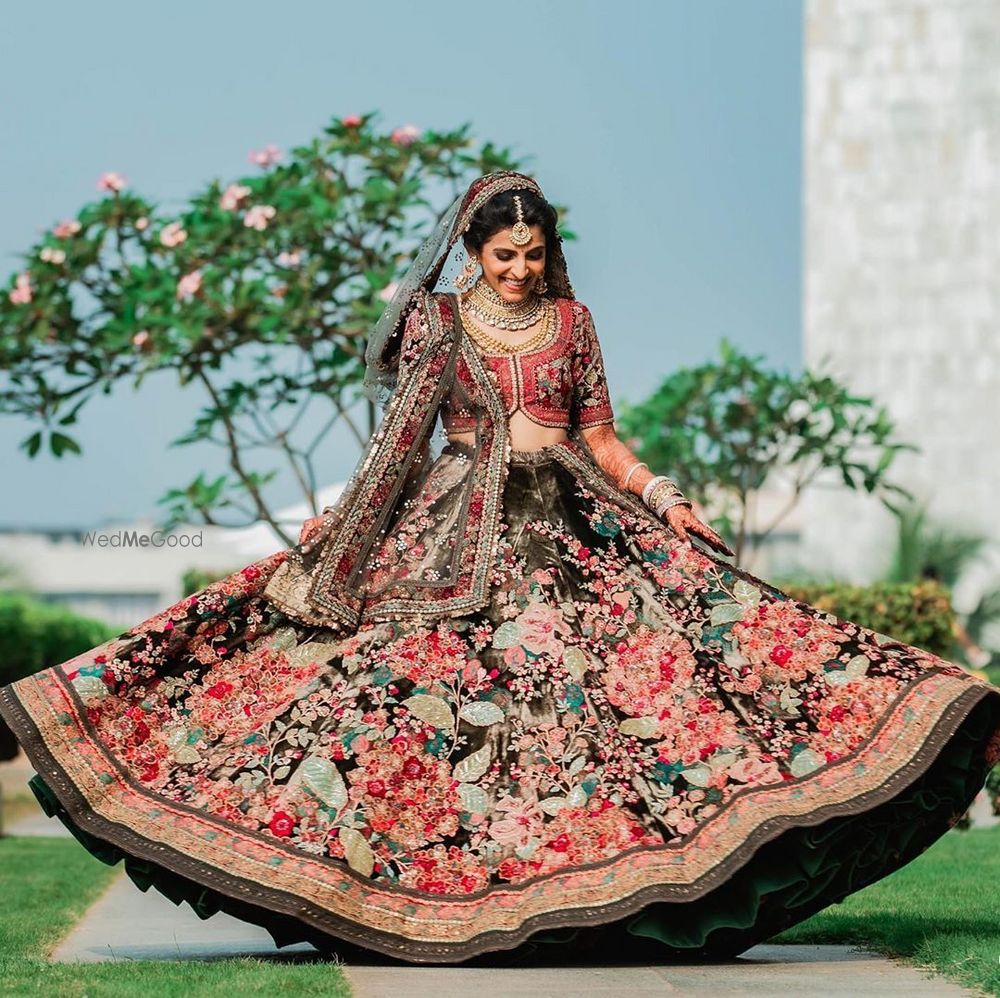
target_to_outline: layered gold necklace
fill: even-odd
[[[472,318],[495,328],[513,331],[526,329],[535,325],[541,317],[546,300],[540,295],[534,293],[521,302],[511,303],[504,298],[481,277],[463,298],[463,304],[467,312]]]
[[[539,311],[542,319],[539,329],[526,341],[516,344],[511,344],[495,337],[476,323],[465,307],[464,302],[460,304],[460,314],[464,328],[474,343],[487,353],[509,355],[532,351],[547,343],[553,336],[556,329],[557,313],[554,302],[543,300]]]

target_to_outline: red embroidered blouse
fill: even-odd
[[[533,422],[546,426],[569,428],[573,426],[586,427],[612,423],[614,419],[601,350],[589,308],[577,300],[556,299],[558,318],[556,334],[548,344],[534,350],[502,355],[484,354],[478,346],[473,346],[504,401],[508,417],[520,407]],[[475,419],[454,395],[442,404],[441,417],[446,432],[451,433],[475,429]]]

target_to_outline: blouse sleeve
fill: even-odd
[[[602,353],[590,311],[582,303],[575,332],[572,364],[573,386],[573,421],[579,428],[614,423],[614,415],[607,383]]]

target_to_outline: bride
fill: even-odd
[[[0,689],[0,708],[38,773],[31,785],[41,802],[105,863],[122,860],[135,883],[187,900],[203,918],[220,909],[267,928],[280,945],[305,939],[329,951],[353,944],[413,961],[454,961],[527,943],[568,954],[607,945],[656,958],[733,955],[910,862],[961,817],[1000,754],[1000,693],[950,662],[798,601],[722,558],[731,552],[669,478],[640,462],[616,434],[599,341],[589,309],[574,297],[552,209],[532,177],[501,171],[475,180],[419,252],[368,343],[365,391],[385,412],[339,502],[304,524],[298,545],[247,566],[84,655]],[[445,262],[461,241],[469,258],[454,294],[437,291]]]

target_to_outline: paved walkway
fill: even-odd
[[[527,967],[401,966],[390,961],[345,967],[357,998],[464,998],[478,990],[494,998],[584,998],[627,994],[632,998],[669,994],[742,995],[772,995],[780,992],[813,996],[926,996],[936,998],[973,995],[957,986],[871,953],[844,946],[792,946],[760,945],[728,963],[663,966]],[[68,963],[143,960],[207,960],[241,955],[281,961],[315,959],[316,951],[306,943],[277,950],[267,932],[221,913],[203,922],[187,905],[177,906],[153,890],[143,894],[122,872],[53,953],[51,960]],[[61,823],[37,810],[9,824],[7,835],[68,835]],[[22,788],[33,773],[22,759],[0,765],[0,780],[7,794]],[[973,810],[974,826],[996,823],[984,795],[979,797]]]
[[[493,998],[579,998],[628,995],[632,998],[669,994],[748,995],[796,994],[814,996],[903,996],[947,998],[972,994],[938,977],[925,977],[919,971],[848,946],[792,946],[762,945],[750,949],[738,959],[721,964],[654,967],[630,966],[495,968],[448,966],[400,966],[389,961],[364,965],[348,964],[345,969],[357,998],[464,998],[479,991]],[[220,913],[203,922],[185,904],[178,907],[154,891],[143,894],[122,873],[50,957],[59,963],[143,960],[202,960],[239,956],[284,960],[310,959],[316,951],[306,943],[277,950],[267,932]]]

